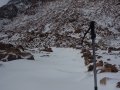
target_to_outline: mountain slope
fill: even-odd
[[[102,38],[102,42],[107,44],[109,45],[107,41],[105,40],[111,38],[116,39],[120,34],[120,27],[119,29],[120,23],[120,19],[119,15],[120,11],[119,12],[120,5],[117,5],[118,1],[114,0],[112,0],[108,2],[105,0],[99,1],[95,0],[97,1],[88,0],[90,1],[78,0],[53,0],[55,1],[50,1],[42,3],[38,7],[34,7],[32,6],[25,10],[24,13],[19,15],[15,18],[13,20],[10,24],[6,25],[1,28],[2,34],[6,36],[5,37],[4,39],[2,38],[1,42],[17,44],[21,44],[21,43],[26,47],[30,47],[30,48],[34,47],[45,46],[57,46],[64,47],[68,46],[75,47],[79,46],[80,48],[80,42],[81,38],[89,26],[89,22],[92,20],[96,21],[96,25],[97,41],[98,43]],[[90,35],[88,35],[86,40],[88,41],[86,42],[91,42],[90,39]],[[106,35],[110,36],[106,38]],[[75,33],[78,31],[80,33]],[[103,42],[103,38],[105,38],[104,40]],[[111,40],[108,41],[111,42]]]

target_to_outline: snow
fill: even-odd
[[[11,0],[0,0],[0,7],[1,7],[6,4],[9,3],[7,2]]]
[[[44,30],[45,33],[50,31],[50,27],[49,29],[50,24],[46,24],[48,25],[45,25],[45,32]]]
[[[84,61],[82,57],[81,59],[81,55],[80,50],[78,50],[70,48],[57,48],[53,47],[52,50],[54,51],[50,53],[46,52],[40,52],[36,49],[32,49],[36,51],[35,52],[31,54],[33,54],[35,58],[35,61],[27,60],[24,59],[20,60],[13,61],[7,62],[0,62],[2,65],[0,68],[0,90],[94,90],[94,77],[93,72],[87,72],[87,68],[84,64]],[[119,75],[120,77],[120,72],[116,73],[105,73],[97,74],[97,78],[98,90],[117,90],[120,88],[116,88],[116,83],[120,80]],[[107,52],[105,51],[98,50],[96,53],[98,53],[103,56],[102,60],[105,60],[112,57],[113,60],[116,59],[114,60],[116,61],[110,61],[113,63],[120,64],[119,57],[119,56],[115,59],[115,58],[114,55],[103,55],[102,52]],[[113,79],[108,80],[106,85],[100,85],[98,81],[104,77],[108,77]]]
[[[14,61],[6,62],[0,62],[0,90],[94,90],[94,77],[93,72],[87,72],[87,66],[84,65],[84,61],[81,57],[81,55],[80,50],[78,50],[70,48],[58,48],[52,47],[53,52],[52,53],[40,52],[35,48],[35,52],[31,54],[33,54],[35,58],[35,61],[32,61],[24,59]],[[83,21],[82,20],[84,19],[95,20],[99,26],[104,29],[104,28],[108,27],[109,31],[114,31],[112,32],[117,33],[119,32],[115,29],[119,26],[119,18],[115,18],[114,16],[117,16],[118,13],[115,14],[113,11],[108,12],[108,16],[105,12],[110,10],[112,9],[104,9],[102,2],[94,4],[90,3],[87,5],[83,6],[81,2],[85,0],[79,0],[80,4],[84,8],[78,8],[77,10],[81,16],[78,19],[77,25],[76,25],[72,23],[63,23],[64,19],[69,18],[68,14],[69,15],[73,15],[71,14],[77,11],[75,10],[70,8],[75,7],[70,4],[72,0],[62,0],[62,2],[57,1],[54,3],[50,3],[50,4],[43,7],[38,7],[39,12],[34,15],[29,16],[25,15],[21,15],[13,19],[15,20],[8,25],[4,26],[4,31],[9,31],[16,30],[15,32],[19,31],[23,31],[22,32],[27,30],[32,31],[38,28],[38,30],[41,25],[44,25],[44,33],[49,32],[54,29],[58,30],[59,34],[63,34],[70,31],[70,32],[74,32],[75,28],[77,28],[78,25],[82,25]],[[97,74],[97,78],[98,90],[117,90],[120,88],[116,88],[116,83],[120,81],[120,72],[116,73],[103,73]],[[112,60],[108,63],[115,64],[120,71],[120,69],[117,65],[120,65],[120,55],[119,51],[111,52],[113,53],[109,54],[108,55],[107,50],[99,50],[95,52],[104,58],[98,59],[99,60],[97,61],[102,60],[106,63],[109,58]],[[107,37],[97,36],[96,39],[97,43],[100,39],[104,40],[110,44],[110,46],[115,46],[113,47],[119,48],[120,46],[120,39],[118,34],[118,38],[113,40],[113,36]],[[10,43],[10,39],[14,42],[11,43],[16,43],[14,40],[20,41],[18,39],[20,38],[19,34],[14,34],[9,40],[8,39],[9,34],[0,33],[1,38],[2,37],[7,37],[4,39],[0,41],[8,43],[9,41]],[[33,45],[34,47],[41,42],[42,45],[45,42],[50,42],[54,43],[55,36],[48,36],[52,38],[49,38],[44,40],[44,42],[40,41],[36,41],[36,45],[34,42]],[[113,79],[107,80],[107,85],[100,85],[99,83],[100,79],[105,78],[103,77],[108,77]],[[80,34],[76,34],[72,33],[74,34],[69,34],[69,36],[77,38],[80,38]],[[0,7],[5,4],[10,0],[1,0],[0,3]],[[89,29],[87,25],[83,25],[81,28],[85,30]],[[58,20],[58,22],[54,22],[54,18],[60,19],[60,24]],[[7,19],[5,22],[1,19],[0,23],[7,23]],[[118,11],[116,6],[115,8],[114,6],[114,10]],[[62,21],[63,25],[59,27],[59,26]],[[106,32],[101,30],[100,32],[102,33]],[[27,27],[23,30],[22,27]],[[87,1],[86,1],[86,5],[89,2]],[[28,23],[30,22],[35,22],[33,23]],[[25,36],[23,34],[22,38]],[[105,53],[107,54],[103,54],[103,52]],[[104,5],[108,6],[107,4]],[[111,26],[114,25],[114,27]],[[62,43],[65,44],[65,42]]]

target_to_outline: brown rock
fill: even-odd
[[[4,50],[8,48],[14,48],[14,46],[12,44],[8,44],[0,43],[0,50]]]
[[[18,54],[16,53],[20,53],[22,52],[18,49],[13,48],[10,48],[6,49],[6,51],[7,55],[9,53],[13,53]]]
[[[81,48],[81,53],[86,52],[86,49],[84,47],[82,50]]]
[[[80,33],[81,31],[79,28],[77,31],[76,29],[74,33]]]
[[[100,84],[105,85],[106,85],[106,77],[105,77],[100,80]]]
[[[118,82],[116,87],[120,88],[120,82]]]
[[[94,60],[93,59],[89,59],[89,63],[93,63]]]
[[[118,70],[114,65],[110,64],[105,64],[107,65],[103,65],[107,68],[111,68],[111,72],[118,72]]]
[[[96,63],[96,67],[104,66],[103,65],[103,61],[102,60]]]
[[[111,68],[102,68],[100,72],[100,73],[107,72],[111,72]]]
[[[17,54],[20,55],[22,57],[31,56],[32,54],[28,52],[22,52]]]

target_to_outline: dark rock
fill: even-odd
[[[93,69],[93,65],[89,65],[91,66],[88,66],[88,71],[92,71]]]
[[[7,54],[0,54],[0,60],[1,60],[7,56]]]
[[[22,59],[19,55],[13,54],[0,54],[0,61],[5,61],[3,62],[16,60],[18,59]]]
[[[18,47],[17,45],[17,49],[24,51],[24,49],[22,45],[19,45]]]
[[[30,60],[35,60],[33,55],[32,55],[28,58],[26,59]]]
[[[13,48],[15,47],[11,44],[6,44],[0,43],[0,50],[4,50],[8,48]]]
[[[13,4],[9,4],[11,5],[5,5],[0,8],[0,18],[5,18],[12,19],[17,16],[18,11],[17,7]]]
[[[8,59],[7,57],[8,61],[10,61],[20,59],[22,59],[19,55],[9,54]]]
[[[81,51],[81,53],[88,51],[84,48],[82,48]]]
[[[50,48],[45,48],[43,51],[49,52],[53,52],[54,51]]]
[[[118,82],[116,87],[120,88],[120,82]]]
[[[79,29],[77,30],[75,30],[74,33],[81,33],[81,30]]]

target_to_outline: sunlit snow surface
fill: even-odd
[[[26,59],[7,62],[0,62],[2,64],[3,64],[0,68],[0,90],[94,90],[94,79],[93,72],[86,72],[88,67],[84,66],[84,61],[82,57],[81,59],[81,55],[80,50],[77,50],[69,48],[52,48],[53,52],[49,53],[45,52],[39,52],[37,51],[39,50],[35,49],[36,53],[35,51],[33,54],[35,58],[35,61],[25,60]],[[120,89],[116,88],[116,84],[119,80],[120,82],[120,72],[116,73],[102,73],[97,75],[98,89],[99,90],[118,90]],[[113,56],[108,55],[104,55],[102,59],[105,60],[108,58],[112,57],[113,61],[113,63],[116,62],[116,64],[119,64],[120,62],[120,57],[116,58]],[[104,77],[108,77],[113,79],[108,80],[106,85],[100,85],[98,81]],[[98,51],[98,52],[102,54],[102,52]]]

